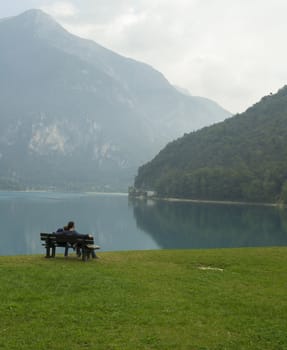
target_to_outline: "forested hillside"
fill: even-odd
[[[237,115],[222,122],[185,135],[169,144],[150,162],[140,167],[135,182],[135,187],[139,189],[151,189],[157,191],[158,195],[163,196],[198,199],[223,200],[233,200],[263,202],[275,202],[281,200],[287,202],[287,85],[275,94],[263,97],[261,101],[250,108],[244,113]]]

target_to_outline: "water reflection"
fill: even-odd
[[[39,232],[52,232],[70,220],[74,220],[79,231],[85,233],[94,233],[97,244],[102,247],[101,251],[154,249],[169,248],[205,248],[259,246],[274,246],[287,245],[287,220],[285,211],[269,207],[262,207],[215,205],[157,201],[128,201],[127,196],[117,195],[100,195],[49,193],[22,193],[0,192],[0,209],[1,235],[0,255],[11,255],[45,253],[39,238]]]
[[[157,249],[158,246],[149,235],[137,228],[133,215],[133,210],[128,205],[127,196],[115,195],[99,195],[48,193],[10,193],[0,192],[0,204],[1,236],[0,255],[10,255],[43,253],[44,249],[41,245],[39,234],[41,232],[52,232],[65,224],[70,220],[74,220],[79,231],[85,233],[93,233],[97,243],[102,247],[100,251],[144,249]]]
[[[287,245],[287,224],[286,211],[272,207],[256,206],[211,204],[178,202],[156,201],[146,201],[135,200],[130,202],[133,207],[134,215],[137,225],[151,236],[158,244],[162,248],[210,248],[233,247],[270,246],[283,246]]]

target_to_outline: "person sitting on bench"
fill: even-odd
[[[92,238],[93,236],[89,234],[82,234],[76,231],[75,229],[75,225],[74,221],[69,221],[67,225],[62,228],[59,228],[56,232],[56,233],[69,235],[73,235],[74,237],[81,238]],[[78,256],[81,256],[81,252],[79,248],[80,247],[76,247],[76,252]],[[92,258],[98,258],[94,250],[92,250]]]

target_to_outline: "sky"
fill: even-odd
[[[286,15],[287,11],[287,0],[281,0],[113,0],[0,0],[0,18],[18,15],[28,9],[35,8],[44,10],[69,31],[79,36],[90,39],[120,54],[151,65],[165,76],[171,84],[188,90],[192,95],[210,98],[234,114],[242,112],[257,102],[264,96],[275,92],[287,83],[287,47],[286,43],[287,25]]]

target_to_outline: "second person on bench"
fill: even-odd
[[[57,233],[67,234],[68,235],[72,235],[79,238],[93,238],[93,236],[89,234],[84,234],[78,233],[75,229],[75,225],[74,221],[69,221],[68,224],[61,229],[61,228],[57,230]],[[76,252],[79,257],[81,254],[80,248],[76,247]],[[97,258],[96,254],[94,250],[92,250],[92,256],[93,258]]]

